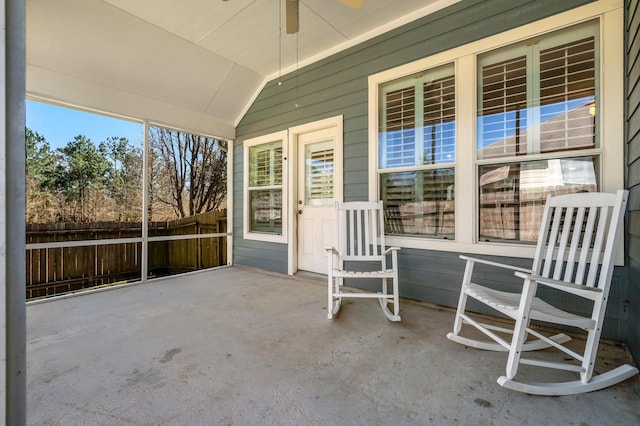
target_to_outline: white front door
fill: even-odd
[[[336,147],[337,131],[336,127],[332,127],[299,134],[297,146],[298,152],[297,210],[297,260],[298,270],[327,274],[327,259],[323,247],[333,246],[334,232],[334,205],[336,198],[335,186],[337,181],[336,164]]]

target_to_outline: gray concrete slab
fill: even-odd
[[[302,425],[328,424],[365,425],[459,424],[464,425],[640,425],[640,382],[636,377],[606,390],[577,396],[557,397],[528,396],[501,388],[495,380],[503,373],[506,355],[465,348],[445,339],[454,318],[451,310],[403,300],[401,323],[387,322],[375,300],[348,300],[340,316],[332,321],[326,319],[325,287],[322,282],[233,267],[28,306],[27,312],[28,328],[28,423],[34,425]],[[602,345],[596,370],[626,362],[628,355],[619,345]]]

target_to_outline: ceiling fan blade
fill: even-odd
[[[339,2],[355,10],[362,8],[364,6],[365,0],[336,0]]]
[[[289,34],[296,34],[299,30],[299,4],[298,0],[285,0],[286,16],[286,32]]]

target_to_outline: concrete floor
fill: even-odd
[[[495,381],[503,373],[506,355],[465,348],[446,339],[454,317],[451,310],[403,300],[400,324],[386,321],[375,300],[352,299],[345,304],[339,319],[326,320],[326,288],[322,282],[233,267],[28,306],[28,423],[34,425],[341,425],[424,424],[449,425],[640,425],[640,380],[637,376],[607,390],[576,396],[558,397],[531,396],[503,389]],[[625,349],[612,345],[601,345],[598,369],[628,361]]]

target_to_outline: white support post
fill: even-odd
[[[141,260],[141,282],[146,282],[148,275],[148,242],[148,226],[149,216],[148,212],[149,202],[149,149],[149,122],[144,120],[143,155],[143,176],[142,180],[143,184],[142,193],[142,237]]]
[[[227,265],[233,265],[233,225],[234,227],[233,216],[234,207],[233,198],[234,193],[233,190],[233,174],[234,170],[233,166],[234,162],[234,140],[228,140],[227,161],[227,193],[226,197],[227,201],[227,233],[232,234],[227,236]]]
[[[0,172],[2,176],[0,187],[0,342],[3,361],[0,370],[0,421],[12,425],[26,425],[26,305],[25,284],[26,280],[25,261],[25,103],[25,1],[0,0],[0,36],[3,40],[0,58],[1,102],[0,125],[2,132],[0,139]]]

